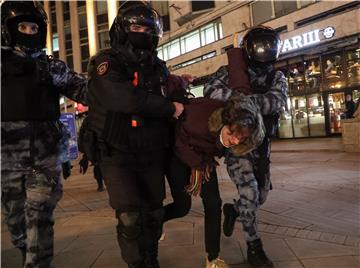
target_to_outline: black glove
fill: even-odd
[[[72,166],[70,161],[68,161],[63,163],[62,162],[62,166],[63,176],[65,180],[71,175],[71,170]]]
[[[82,159],[79,161],[80,169],[80,173],[85,174],[88,168],[89,162],[86,156],[87,155],[83,155]]]

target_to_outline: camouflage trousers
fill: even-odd
[[[1,174],[2,208],[11,237],[11,240],[14,246],[26,252],[26,257],[24,267],[28,268],[33,267],[51,267],[51,263],[53,258],[53,237],[54,233],[53,228],[54,223],[53,212],[62,195],[62,186],[60,178],[61,170],[61,166],[58,160],[58,145],[57,140],[53,133],[42,132],[42,139],[21,138],[16,141],[11,137],[11,128],[4,128],[2,122]]]
[[[229,151],[226,153],[225,160],[229,176],[236,186],[239,194],[239,199],[235,200],[235,204],[234,206],[239,215],[246,241],[250,242],[260,238],[257,228],[257,210],[266,200],[269,191],[271,187],[270,174],[270,170],[264,170],[261,172],[265,172],[265,185],[259,187],[256,177],[257,172],[259,172],[257,164],[259,157],[259,152],[255,150],[243,156],[235,156]]]

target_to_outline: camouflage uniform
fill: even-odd
[[[256,212],[259,206],[265,202],[268,192],[271,188],[270,173],[270,165],[268,165],[268,170],[259,170],[260,149],[258,148],[242,156],[236,156],[231,153],[231,150],[227,150],[225,157],[225,161],[230,178],[236,185],[240,198],[236,201],[235,208],[239,214],[240,220],[242,223],[246,239],[249,243],[259,238],[256,222]],[[282,72],[278,71],[273,71],[273,67],[269,67],[268,69],[262,72],[248,68],[248,72],[252,90],[255,94],[250,96],[260,107],[262,115],[268,115],[280,112],[286,103],[287,95],[287,82]],[[225,67],[221,67],[214,75],[204,89],[204,96],[217,99],[225,100],[232,96],[239,93],[231,90],[228,86],[229,81],[228,71]],[[258,181],[256,178],[261,171],[264,175],[265,179],[263,185],[258,185]],[[271,86],[267,85],[268,75],[273,75]],[[270,148],[268,150],[268,162],[270,157]],[[270,147],[270,138],[264,137],[269,140],[268,145]],[[263,94],[264,87],[267,91]]]
[[[68,136],[64,133],[60,120],[50,121],[1,121],[1,177],[2,205],[12,242],[15,247],[19,248],[26,257],[24,267],[50,267],[53,256],[53,212],[62,195],[62,184],[60,178],[62,157]],[[63,94],[72,99],[85,104],[87,86],[85,77],[71,71],[62,61],[49,58],[40,52],[37,56],[47,60],[50,82]],[[17,57],[26,57],[21,53],[2,48],[2,53],[15,53]]]

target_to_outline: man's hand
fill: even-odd
[[[173,115],[174,118],[178,119],[179,117],[182,113],[184,109],[184,105],[182,103],[174,102],[173,103],[175,107],[175,111]]]
[[[62,169],[64,180],[66,180],[71,174],[71,170],[72,166],[70,161],[68,161],[63,163],[62,164]]]

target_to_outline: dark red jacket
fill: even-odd
[[[176,138],[175,151],[178,157],[186,164],[193,169],[204,170],[207,165],[216,165],[214,158],[214,156],[222,156],[224,148],[220,143],[219,135],[221,130],[212,133],[209,129],[208,122],[210,117],[214,111],[225,106],[225,102],[213,99],[203,98],[189,99],[189,104],[185,105],[184,116],[182,120],[178,122],[176,133]]]

